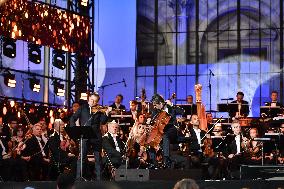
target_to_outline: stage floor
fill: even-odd
[[[75,182],[79,189],[89,189],[93,188],[98,189],[172,189],[176,181],[145,181],[141,182],[127,181],[120,181],[118,182]],[[252,189],[284,189],[284,180],[275,180],[271,181],[263,180],[233,180],[231,181],[197,181],[201,189],[239,189],[243,188]],[[9,182],[2,182],[0,185],[0,189],[56,189],[56,182],[27,182],[23,183]]]

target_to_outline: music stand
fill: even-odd
[[[82,172],[83,156],[82,146],[83,144],[83,139],[87,139],[96,138],[96,136],[92,128],[93,127],[87,126],[76,126],[72,127],[65,127],[65,130],[68,135],[71,139],[76,140],[80,139],[80,178],[78,179],[82,180],[86,181],[86,180],[83,176]]]
[[[263,114],[263,113],[267,115],[267,116],[271,118],[279,116],[277,115],[280,114],[282,109],[281,108],[280,106],[274,106],[276,107],[268,106],[261,106],[260,109],[260,113]]]

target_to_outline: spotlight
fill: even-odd
[[[86,7],[88,6],[88,0],[81,0],[79,1],[81,6]]]
[[[16,86],[15,74],[12,74],[8,72],[9,73],[5,73],[4,76],[4,82],[6,86],[13,88],[17,87]]]
[[[40,80],[35,78],[34,76],[33,78],[29,78],[29,86],[31,90],[35,92],[39,92],[40,90],[40,86],[41,88],[40,84]]]
[[[53,66],[62,70],[64,70],[66,66],[65,59],[65,55],[63,54],[66,54],[62,51],[58,50],[53,50],[53,60],[52,62]]]
[[[16,56],[16,43],[15,43],[16,41],[14,39],[3,37],[3,54],[8,57],[11,58],[15,58]]]
[[[64,96],[65,95],[64,84],[59,83],[61,82],[55,81],[54,84],[54,93],[58,96]]]
[[[41,46],[35,44],[29,43],[28,46],[28,55],[29,61],[30,61],[36,64],[40,64],[41,62]]]

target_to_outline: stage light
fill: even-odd
[[[16,86],[15,74],[12,74],[8,72],[9,73],[5,73],[4,76],[4,82],[6,86],[13,88],[17,87]]]
[[[52,62],[53,66],[59,69],[64,70],[66,66],[65,59],[65,55],[63,54],[66,54],[62,51],[58,50],[53,50],[53,60]]]
[[[14,39],[3,37],[3,54],[8,57],[11,58],[15,58],[16,56],[16,44]]]
[[[88,96],[88,94],[86,93],[81,93],[80,99],[85,100],[87,100]]]
[[[40,64],[41,62],[41,46],[35,44],[29,43],[28,46],[28,55],[29,61],[30,61],[36,64]]]
[[[88,6],[88,0],[80,0],[80,5],[86,7]]]
[[[40,90],[40,86],[41,88],[40,84],[40,80],[35,78],[34,76],[33,78],[29,78],[29,85],[31,90],[35,92],[39,92]]]
[[[63,97],[65,95],[64,84],[59,83],[61,82],[55,81],[54,84],[54,93],[58,96],[62,96]]]

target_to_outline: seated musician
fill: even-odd
[[[125,106],[121,104],[123,100],[123,96],[120,94],[118,94],[115,99],[115,102],[108,107],[110,107],[114,110],[118,109],[120,110],[124,110],[127,108]]]
[[[34,181],[39,180],[45,180],[47,177],[49,159],[48,158],[48,149],[42,138],[42,129],[40,124],[35,124],[33,127],[33,131],[32,136],[28,139],[26,143],[26,147],[23,151],[22,154],[22,158],[26,160],[28,162],[29,174],[29,179]]]
[[[194,166],[199,166],[201,161],[203,160],[202,146],[203,142],[202,139],[205,135],[207,133],[199,128],[200,123],[199,119],[197,115],[192,115],[191,120],[192,128],[189,129],[191,140],[190,145],[190,149],[192,157],[192,162]]]
[[[197,114],[197,105],[193,103],[193,97],[192,95],[188,95],[186,99],[186,100],[188,107],[186,105],[184,108],[185,112],[184,110],[183,117],[184,117],[188,119],[194,114]]]
[[[282,108],[283,106],[278,100],[278,92],[276,91],[272,91],[271,94],[270,99],[271,97],[271,101],[270,102],[266,102],[265,105],[268,106],[274,107],[278,106]]]
[[[120,167],[122,163],[122,158],[124,151],[124,146],[117,134],[119,130],[119,125],[115,122],[113,121],[108,123],[108,132],[103,136],[102,141],[102,147],[104,152],[105,152],[103,161],[105,164],[114,166],[116,168]],[[107,155],[108,157],[108,158],[106,157]]]
[[[259,164],[261,159],[261,146],[262,146],[260,141],[254,141],[254,137],[255,138],[259,137],[258,130],[257,128],[251,128],[249,132],[250,137],[249,138],[249,163],[252,164]]]
[[[206,113],[207,127],[209,129],[212,127],[213,123],[213,116],[211,112],[210,113]]]
[[[54,122],[54,133],[50,135],[49,142],[48,140],[49,149],[51,153],[51,162],[55,167],[56,169],[59,165],[63,166],[58,168],[62,170],[56,170],[58,171],[62,171],[63,169],[64,166],[67,166],[71,168],[71,173],[75,178],[76,174],[76,167],[77,159],[73,153],[69,150],[70,142],[71,142],[66,133],[64,129],[65,125],[63,121],[60,119],[56,119]],[[57,176],[57,173],[51,174],[55,176],[55,180]]]
[[[235,100],[230,103],[234,105],[230,107],[230,109],[229,114],[231,118],[233,117],[237,118],[242,117],[247,117],[249,113],[249,109],[248,102],[244,100],[243,101],[244,95],[244,93],[242,92],[238,92],[236,96],[237,99]]]
[[[162,144],[163,150],[163,154],[164,162],[166,165],[166,167],[170,167],[171,162],[170,155],[170,143],[172,143],[176,141],[177,139],[177,130],[175,126],[174,125],[176,122],[176,114],[179,114],[184,113],[179,109],[177,109],[170,105],[166,104],[164,98],[158,94],[155,94],[152,98],[152,100],[151,100],[154,106],[154,108],[151,113],[152,115],[151,114],[152,119],[156,117],[162,111],[164,111],[168,113],[171,117],[168,123],[164,128],[163,141],[162,139],[163,145]],[[153,157],[152,155],[151,158]]]
[[[278,161],[280,164],[284,164],[284,145],[280,145],[279,148],[279,156]],[[280,137],[280,141],[279,144],[284,144],[284,124],[281,124],[280,129],[280,135],[281,133]]]

